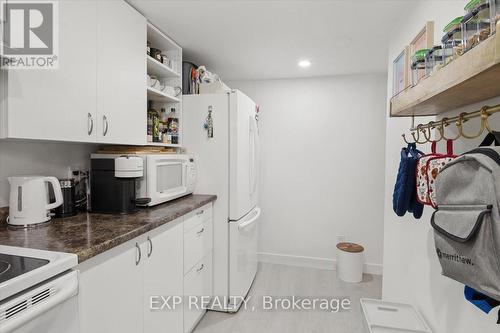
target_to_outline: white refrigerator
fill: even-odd
[[[195,193],[217,194],[217,199],[214,204],[214,228],[213,293],[214,299],[212,310],[234,312],[238,311],[252,284],[256,275],[258,266],[257,257],[257,249],[259,226],[261,211],[258,205],[259,153],[258,106],[247,96],[237,89],[224,93],[189,95],[183,95],[183,121],[184,145],[188,153],[193,155],[197,161],[198,177]],[[211,138],[209,131],[210,126],[213,130]]]

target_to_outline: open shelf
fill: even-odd
[[[171,62],[171,66],[167,66],[146,54],[147,75],[154,76],[163,84],[175,88],[175,94],[180,89],[182,90],[182,49],[176,42],[159,29],[149,22],[147,23],[147,40],[151,48],[155,48],[160,50],[162,55],[166,56]],[[158,89],[147,87],[147,100],[153,102],[151,106],[155,111],[160,111],[161,117],[170,117],[170,111],[175,108],[178,121],[178,143],[176,144],[157,142],[148,142],[146,145],[150,147],[159,147],[182,148],[183,127],[182,95],[174,96],[173,90],[169,92],[173,95],[166,94]],[[149,111],[150,104],[145,108]],[[168,112],[167,116],[161,112]]]
[[[164,51],[182,51],[181,47],[174,41],[149,22],[148,21],[147,32],[147,40],[151,43],[152,47],[160,49]]]
[[[172,96],[166,94],[156,89],[149,87],[147,87],[147,99],[150,100],[158,102],[171,103],[177,103],[180,101],[179,98]]]
[[[149,146],[166,147],[176,148],[180,148],[182,146],[179,144],[172,144],[157,142],[149,142],[145,145]]]
[[[490,37],[430,76],[423,79],[415,86],[408,88],[391,99],[390,108],[390,113],[392,117],[407,116],[426,116],[435,115],[464,106],[492,98],[500,95],[500,29],[500,21],[497,25],[498,33]]]
[[[147,72],[149,75],[153,75],[160,79],[164,78],[175,77],[180,77],[180,74],[175,71],[169,67],[161,63],[150,56],[146,55],[147,61]]]

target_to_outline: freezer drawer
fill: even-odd
[[[232,221],[229,223],[230,233],[230,260],[229,269],[230,273],[229,286],[229,294],[231,301],[228,309],[230,312],[237,311],[241,304],[241,299],[246,296],[252,284],[256,274],[258,265],[257,252],[259,225],[261,212],[260,207],[256,207],[241,219],[237,221]]]

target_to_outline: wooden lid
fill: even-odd
[[[336,247],[340,250],[343,251],[353,253],[359,253],[364,251],[364,247],[358,244],[346,242],[341,242],[343,243],[338,243]]]

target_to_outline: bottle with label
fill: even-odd
[[[179,121],[176,113],[176,109],[175,108],[171,108],[167,120],[167,134],[170,138],[170,143],[174,144],[178,144],[179,142]]]
[[[147,119],[147,142],[153,142],[153,117],[151,101],[148,102]]]
[[[153,141],[156,142],[161,142],[160,122],[160,119],[157,111],[154,111],[153,114]]]
[[[161,142],[160,121],[160,117],[157,110],[154,109],[151,101],[149,101],[148,116],[147,124],[148,124],[147,130],[148,130],[148,142],[157,142]],[[150,141],[149,140],[150,138],[152,140]]]
[[[167,134],[168,113],[167,113],[165,108],[161,108],[160,117],[160,124],[162,136],[162,142],[166,144],[168,144],[170,143],[170,139],[168,135]]]

